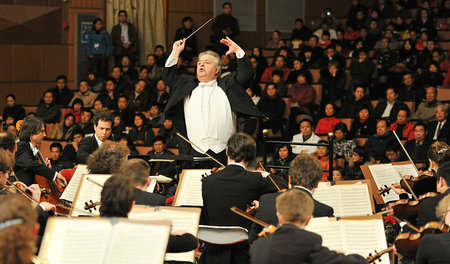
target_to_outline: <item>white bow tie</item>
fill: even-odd
[[[200,82],[198,85],[198,87],[213,87],[215,86],[217,82],[214,80],[213,81],[207,82]]]

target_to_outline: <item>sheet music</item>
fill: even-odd
[[[72,220],[64,218],[51,218],[48,223],[39,254],[39,257],[48,259],[50,263],[76,264],[81,263],[86,263],[99,264],[103,263],[109,236],[111,225],[108,220],[100,220],[96,221],[84,220]]]
[[[68,201],[73,202],[74,198],[80,182],[82,174],[88,174],[89,170],[87,169],[87,165],[81,164],[79,164],[67,186],[64,191],[60,198],[61,199]]]
[[[150,183],[148,187],[147,188],[147,192],[152,193],[154,192],[157,182],[157,180],[155,179],[150,178]]]
[[[73,208],[77,208],[71,212],[71,216],[79,216],[83,211],[86,212],[86,215],[99,215],[99,209],[95,210],[91,210],[91,214],[90,212],[84,209],[85,202],[99,202],[101,199],[101,195],[102,187],[85,179],[88,177],[101,185],[103,185],[106,181],[112,175],[97,175],[89,174],[82,176],[81,184],[79,186],[77,193],[76,198],[73,203]]]
[[[113,226],[114,232],[112,238],[112,243],[108,251],[105,263],[112,264],[132,263],[135,264],[163,264],[170,231],[170,225],[150,225],[120,222]]]
[[[400,175],[405,176],[413,175],[411,176],[416,177],[418,176],[418,173],[416,169],[413,164],[405,164],[403,165],[393,165],[393,166]]]
[[[202,175],[206,173],[210,173],[210,170],[206,169],[200,170],[199,168],[194,170],[183,170],[183,178],[180,185],[178,187],[179,190],[176,190],[179,192],[176,201],[174,201],[174,206],[203,206],[202,191]]]
[[[336,185],[330,186],[322,185],[314,191],[313,197],[317,200],[334,208],[334,215],[339,217],[346,216],[358,216],[371,215],[372,213],[371,198],[367,184],[350,184],[346,185]]]
[[[322,245],[336,251],[345,251],[346,246],[343,242],[343,238],[345,234],[342,234],[342,229],[336,228],[335,224],[326,217],[320,217],[318,218],[312,218],[309,223],[306,227],[306,230],[313,232],[322,236],[323,241]]]
[[[307,226],[307,230],[318,234],[322,236],[323,241],[322,245],[332,250],[344,252],[347,254],[358,254],[364,257],[374,254],[374,250],[379,251],[387,248],[383,222],[381,219],[353,220],[342,220],[336,221],[334,218],[329,220],[329,219],[325,217],[313,218]],[[390,264],[388,255],[384,255],[379,263],[386,264]]]
[[[383,188],[386,186],[390,186],[395,183],[399,183],[401,179],[399,174],[392,164],[382,164],[378,165],[372,165],[368,166],[371,172],[376,184],[378,189]],[[382,196],[384,203],[391,201],[395,201],[399,199],[399,196],[394,192],[392,191]]]
[[[135,214],[132,210],[129,215],[129,219],[140,220],[170,220],[172,224],[171,232],[178,231],[185,231],[194,235],[197,236],[198,232],[198,228],[200,216],[200,211],[178,211],[167,209],[163,209],[152,212],[136,213]],[[167,253],[165,259],[167,261],[176,261],[193,262],[195,255],[195,250],[189,252],[179,253]]]

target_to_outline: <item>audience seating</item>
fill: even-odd
[[[51,140],[46,139],[42,141],[39,149],[42,154],[44,158],[49,158],[50,156],[50,148],[51,144],[57,142],[61,144],[63,148],[70,142],[66,141]],[[48,125],[47,126],[48,128]]]

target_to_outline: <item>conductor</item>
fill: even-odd
[[[226,165],[225,147],[229,138],[237,129],[237,117],[242,116],[246,117],[250,116],[263,117],[245,91],[249,85],[253,75],[250,61],[241,47],[228,37],[219,41],[229,48],[226,54],[236,53],[237,61],[237,71],[222,78],[219,77],[221,69],[219,54],[210,50],[200,53],[196,71],[196,77],[178,72],[177,67],[178,58],[185,46],[185,39],[176,41],[173,45],[172,51],[166,62],[162,77],[165,83],[173,89],[164,112],[164,117],[171,117],[174,122],[175,129],[182,134],[187,136],[197,147],[192,146],[179,139],[179,149],[181,153],[196,156],[203,156],[202,149]]]

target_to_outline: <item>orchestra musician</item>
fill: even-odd
[[[295,188],[279,195],[276,199],[276,214],[280,227],[272,234],[258,239],[250,247],[251,263],[258,264],[281,263],[285,264],[304,263],[319,263],[323,264],[330,263],[348,264],[359,263],[367,263],[367,260],[361,256],[353,254],[351,255],[346,255],[332,251],[327,248],[322,246],[322,236],[305,230],[306,225],[311,220],[314,208],[314,201],[308,193]]]
[[[94,120],[94,132],[95,130],[94,136],[87,137],[83,138],[79,144],[77,154],[77,159],[80,164],[86,164],[87,161],[90,155],[96,150],[107,140],[112,140],[111,132],[112,132],[113,117],[110,113],[106,112],[101,112],[97,114]]]
[[[96,150],[90,155],[87,161],[87,167],[91,174],[111,174],[118,173],[121,167],[127,159],[130,151],[128,147],[120,143],[107,140]]]
[[[418,249],[416,256],[415,264],[425,264],[429,263],[438,264],[445,264],[449,262],[450,258],[450,250],[448,250],[450,247],[450,233],[446,232],[441,234],[428,234],[424,236],[421,240],[419,244]],[[450,195],[446,195],[439,203],[436,209],[436,217],[440,219],[448,226],[450,226]]]
[[[35,175],[39,175],[51,181],[55,181],[59,188],[67,185],[66,179],[52,168],[48,167],[49,163],[48,159],[45,163],[40,163],[39,155],[42,159],[42,156],[38,148],[46,134],[45,125],[43,121],[36,117],[28,116],[30,117],[25,118],[19,133],[19,137],[20,141],[17,145],[17,151],[15,154],[15,165],[14,170],[19,180],[26,184],[28,186],[35,183]]]
[[[39,227],[36,222],[37,216],[29,201],[23,196],[16,194],[0,195],[0,211],[2,212],[0,215],[0,264],[8,264],[12,263],[17,264],[28,264],[33,263],[32,260]]]
[[[292,188],[300,190],[307,194],[312,198],[312,195],[322,177],[323,171],[321,163],[311,155],[304,153],[297,155],[291,163],[289,170],[289,183]],[[269,224],[276,226],[279,223],[276,214],[275,200],[281,194],[279,193],[271,193],[262,195],[259,200],[259,205],[255,217]],[[314,206],[313,217],[333,216],[334,212],[333,208],[314,199],[313,198]],[[257,234],[261,231],[261,226],[253,223],[249,236],[250,244],[257,238]]]
[[[226,149],[226,153],[228,158],[228,165],[224,168],[203,179],[202,186],[202,196],[207,219],[205,224],[220,226],[239,226],[250,230],[251,225],[251,221],[241,217],[230,211],[232,205],[244,210],[246,210],[246,205],[259,198],[260,195],[276,191],[274,184],[267,178],[263,178],[259,172],[251,172],[246,170],[249,162],[254,158],[256,150],[256,142],[252,137],[244,133],[239,132],[232,135],[228,141]],[[201,263],[220,263],[224,264],[229,263],[237,264],[250,262],[248,253],[249,247],[247,240],[233,245],[215,245],[206,243],[204,251],[199,261]]]
[[[135,203],[135,188],[132,182],[129,178],[121,175],[113,175],[105,182],[101,194],[101,204],[100,211],[101,217],[123,217],[127,218],[130,211]],[[197,239],[191,234],[180,231],[175,231],[170,235],[168,245],[167,252],[174,253],[191,251],[197,247],[198,243]]]
[[[138,204],[152,206],[164,206],[166,205],[164,196],[156,193],[147,192],[147,188],[151,182],[149,177],[150,173],[150,168],[149,164],[145,161],[141,159],[132,159],[125,162],[121,169],[122,174],[130,179],[134,183],[135,187],[135,203]]]
[[[219,42],[229,47],[227,54],[235,53],[237,58],[237,71],[222,78],[220,77],[220,57],[216,52],[206,51],[199,54],[196,77],[185,74],[179,74],[177,70],[178,57],[185,47],[185,39],[174,42],[172,51],[166,62],[162,77],[165,83],[172,88],[171,95],[165,108],[164,115],[173,117],[174,125],[177,131],[184,135],[199,148],[192,146],[183,141],[179,140],[178,145],[181,153],[196,156],[204,156],[200,151],[204,150],[225,165],[226,159],[225,149],[227,141],[236,130],[236,114],[241,114],[247,116],[263,117],[245,90],[249,85],[252,79],[253,73],[250,62],[243,49],[228,37]]]
[[[436,184],[436,188],[439,195],[423,200],[420,205],[417,222],[418,226],[420,227],[431,221],[439,221],[441,217],[436,217],[436,207],[441,200],[447,195],[450,194],[450,161],[440,164],[436,176],[437,179]]]

